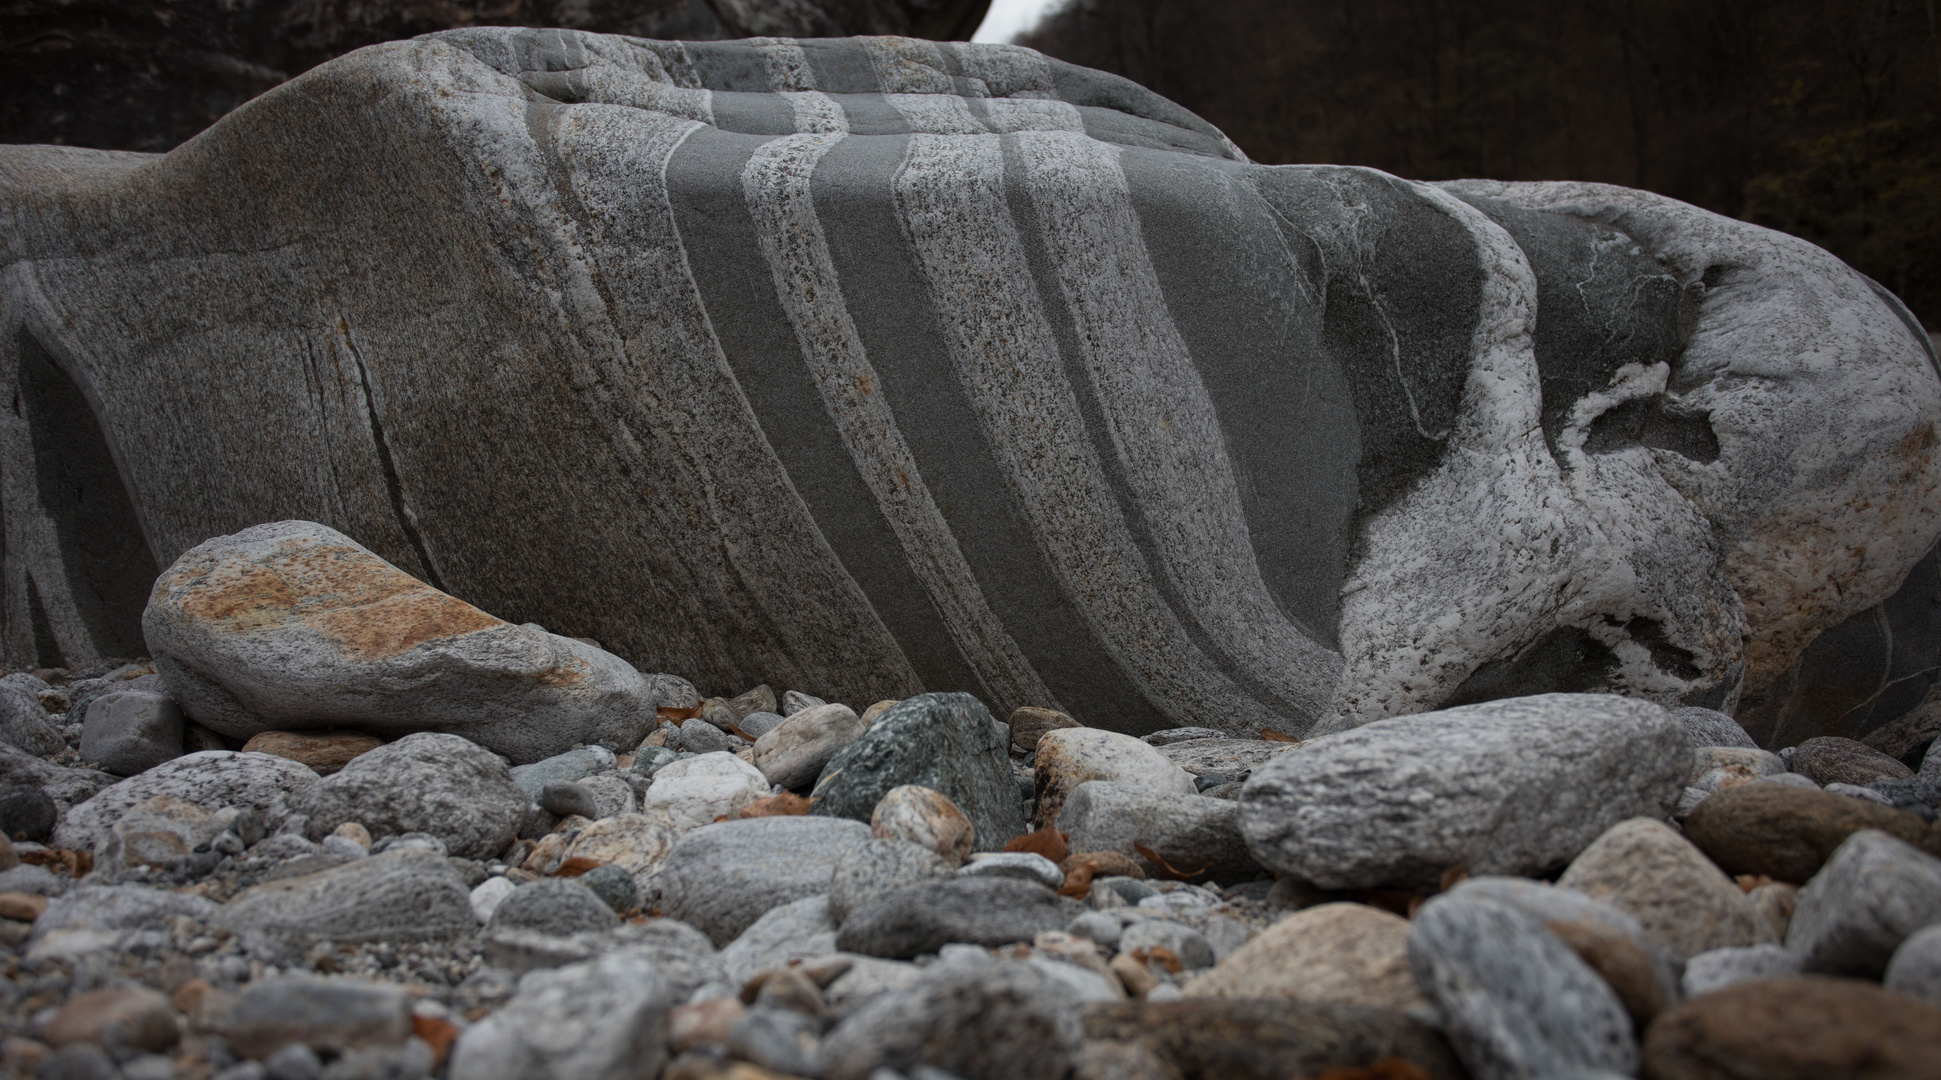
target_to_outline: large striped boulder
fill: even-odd
[[[1445,704],[1551,689],[1604,690],[1732,708],[1767,740],[1890,721],[1828,707],[1803,659],[1831,628],[1893,623],[1897,591],[1941,531],[1936,462],[1941,386],[1924,334],[1893,297],[1814,246],[1641,192],[1585,184],[1417,184],[1363,168],[1256,166],[1205,122],[1130,83],[1016,48],[881,38],[686,43],[499,28],[448,32],[356,51],[264,95],[165,157],[40,147],[0,147],[0,358],[5,660],[14,666],[143,651],[138,618],[157,570],[203,539],[271,520],[308,519],[339,529],[413,575],[501,617],[595,638],[624,657],[720,692],[764,680],[853,701],[967,689],[1002,712],[1032,703],[1132,733],[1174,724],[1301,734]],[[1910,682],[1884,657],[1912,638],[1835,649],[1862,680],[1853,705],[1925,693],[1937,643]]]

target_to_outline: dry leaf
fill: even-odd
[[[1183,969],[1183,965],[1174,952],[1162,946],[1154,946],[1135,950],[1130,954],[1135,961],[1141,964],[1157,962],[1170,974],[1179,974]]]
[[[1416,1064],[1400,1057],[1390,1057],[1378,1061],[1370,1066],[1343,1067],[1331,1069],[1319,1074],[1314,1074],[1301,1080],[1432,1080],[1431,1074]]]
[[[550,876],[559,877],[578,877],[604,864],[600,861],[583,856],[576,856],[565,860],[554,870]]]
[[[1082,863],[1069,871],[1063,884],[1058,891],[1059,895],[1083,900],[1088,897],[1092,887],[1093,867]]]
[[[1195,878],[1202,877],[1213,868],[1211,863],[1197,870],[1182,871],[1168,863],[1156,850],[1140,842],[1135,842],[1133,846],[1140,856],[1157,865],[1160,869],[1156,876],[1163,880],[1191,881]]]
[[[441,1067],[451,1047],[460,1033],[456,1026],[446,1019],[420,1016],[414,1014],[411,1019],[413,1033],[428,1044],[434,1055],[433,1072]]]
[[[742,819],[771,816],[798,816],[807,815],[811,810],[812,800],[807,797],[787,792],[757,800],[740,809],[737,816]]]
[[[656,711],[659,718],[678,724],[701,715],[701,707],[684,708],[661,706]]]
[[[1055,863],[1062,863],[1070,854],[1067,836],[1050,824],[1038,830],[1015,838],[1005,845],[1004,852],[1023,852],[1039,854]]]
[[[1452,889],[1458,884],[1470,876],[1469,872],[1466,866],[1459,864],[1445,871],[1439,882],[1438,891],[1446,892]]]
[[[1300,743],[1301,739],[1268,729],[1261,729],[1260,737],[1267,741],[1294,743]]]

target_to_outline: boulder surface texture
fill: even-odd
[[[1587,184],[1415,183],[1364,168],[1254,165],[1213,127],[1134,84],[1018,48],[894,38],[673,42],[483,26],[366,47],[281,84],[163,157],[42,146],[0,147],[0,384],[20,405],[0,418],[4,569],[0,659],[141,654],[137,621],[156,573],[208,538],[288,519],[326,523],[410,577],[515,624],[532,621],[720,690],[774,680],[852,702],[935,689],[972,692],[1002,715],[1029,704],[1133,734],[1183,724],[1291,734],[1501,696],[1598,689],[1729,709],[1763,742],[1862,733],[1922,699],[1935,650],[1906,624],[1939,592],[1941,386],[1928,343],[1896,300],[1820,248],[1643,192]],[[469,633],[395,647],[466,666],[471,642],[501,642],[521,672],[593,657],[483,620]],[[181,664],[166,677],[188,711],[244,733],[276,695],[267,687],[218,710]],[[314,666],[300,616],[243,605]]]

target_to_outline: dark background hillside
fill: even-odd
[[[1020,41],[1056,57],[1124,75],[1190,108],[1218,126],[1259,162],[1362,164],[1412,178],[1582,179],[1640,187],[1796,234],[1823,245],[1901,295],[1931,329],[1941,324],[1941,14],[1933,0],[1187,0],[1073,0]]]

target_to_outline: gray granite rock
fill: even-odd
[[[1916,931],[1941,921],[1941,860],[1879,830],[1863,829],[1850,835],[1800,891],[1785,941],[1786,948],[1800,957],[1804,972],[1880,979],[1897,947]]]
[[[997,850],[1025,829],[1023,801],[1009,763],[1006,740],[987,709],[973,696],[962,693],[926,693],[902,700],[879,716],[865,733],[833,756],[814,786],[812,814],[869,821],[877,802],[895,786],[916,785],[938,791],[955,803],[974,826],[977,850]]]
[[[515,766],[508,771],[511,778],[529,798],[536,800],[547,783],[576,781],[585,777],[613,769],[616,763],[615,754],[598,745],[577,747],[532,763]]]
[[[1047,732],[1037,745],[1033,770],[1035,806],[1034,824],[1041,826],[1055,822],[1071,792],[1085,782],[1110,781],[1134,785],[1156,794],[1191,795],[1197,793],[1191,775],[1174,763],[1165,753],[1131,736],[1103,729],[1076,727]]]
[[[1619,907],[1570,888],[1555,886],[1525,878],[1482,876],[1465,879],[1449,891],[1451,896],[1482,899],[1514,908],[1542,925],[1565,923],[1590,928],[1593,946],[1601,945],[1600,938],[1626,941],[1648,965],[1651,985],[1645,1008],[1631,1010],[1635,1020],[1641,1012],[1651,1014],[1677,1003],[1680,986],[1677,961],[1670,950],[1653,939],[1639,919]],[[1600,971],[1616,988],[1612,973]],[[1613,952],[1606,945],[1598,951]]]
[[[608,904],[576,879],[543,878],[519,886],[496,905],[487,929],[523,929],[561,936],[582,932],[596,932],[618,928],[620,921]]]
[[[550,782],[540,792],[536,800],[537,804],[547,812],[561,818],[574,814],[595,821],[603,816],[592,792],[577,782]]]
[[[1092,780],[1072,790],[1055,826],[1067,834],[1071,852],[1114,851],[1135,859],[1150,876],[1165,869],[1137,850],[1142,844],[1180,872],[1208,874],[1215,881],[1250,880],[1261,873],[1241,828],[1241,805],[1233,800],[1154,792],[1136,785]]]
[[[1235,778],[1249,775],[1253,769],[1295,748],[1295,743],[1254,739],[1199,739],[1158,746],[1161,754],[1189,773],[1199,777],[1215,773]]]
[[[1142,740],[1155,747],[1163,747],[1178,743],[1194,740],[1211,739],[1229,739],[1228,733],[1222,730],[1212,728],[1191,726],[1164,729],[1142,736]]]
[[[100,770],[64,767],[42,759],[8,744],[0,743],[0,787],[24,786],[39,789],[63,811],[84,801],[117,782],[117,778]]]
[[[827,896],[818,894],[775,907],[766,912],[719,952],[719,958],[730,984],[739,987],[760,972],[774,968],[786,967],[791,959],[825,956],[835,952],[836,920],[832,919]]]
[[[253,983],[237,996],[232,1005],[215,1017],[211,1026],[236,1052],[245,1057],[263,1059],[294,1043],[337,1056],[370,1045],[399,1045],[412,1036],[411,997],[401,986],[350,979],[328,979],[296,975]]]
[[[953,874],[952,866],[936,853],[909,841],[893,838],[874,838],[849,849],[835,863],[828,886],[829,917],[838,925],[855,909],[881,899],[905,887],[929,881],[949,879]]]
[[[453,1080],[636,1080],[657,1075],[666,1059],[666,1022],[671,1004],[668,988],[648,958],[625,950],[561,968],[531,972],[520,979],[517,993],[506,1005],[467,1029],[455,1046],[448,1075]]]
[[[858,954],[840,954],[842,959],[849,962],[850,968],[824,988],[824,996],[834,1019],[839,1022],[882,995],[902,993],[920,979],[925,969],[915,963],[862,956]]]
[[[771,783],[792,789],[805,788],[813,784],[833,757],[863,734],[867,727],[847,705],[825,704],[807,708],[792,715],[756,738],[754,762]]]
[[[1731,716],[1717,710],[1695,706],[1681,706],[1671,711],[1685,728],[1695,747],[1733,747],[1757,749],[1759,745]]]
[[[747,1062],[771,1072],[789,1076],[810,1076],[818,1073],[821,1027],[820,1017],[812,1017],[791,1009],[758,1004],[734,1022],[725,1045],[725,1053],[734,1060]]]
[[[1635,1075],[1640,1055],[1630,1019],[1613,990],[1564,944],[1515,908],[1488,900],[1451,896],[1431,899],[1412,920],[1408,940],[1409,962],[1417,981],[1439,1010],[1452,1046],[1475,1080],[1518,1080],[1556,1075],[1575,1069],[1601,1069],[1626,1076]]]
[[[1032,882],[1056,890],[1064,884],[1065,876],[1059,865],[1041,855],[1028,852],[1007,852],[973,855],[970,861],[956,870],[956,876],[962,878],[985,877],[1005,877]]]
[[[56,802],[39,786],[23,782],[0,782],[0,832],[12,840],[43,842],[49,839],[59,819],[60,809]]]
[[[80,750],[84,760],[99,764],[104,770],[119,776],[130,776],[182,755],[184,748],[185,720],[179,708],[164,694],[147,691],[122,691],[99,696],[90,705],[84,721]]]
[[[415,733],[357,756],[342,769],[290,797],[291,811],[309,816],[310,836],[322,837],[346,822],[361,822],[375,838],[421,831],[441,839],[452,855],[483,860],[501,852],[514,837],[526,813],[528,801],[499,756],[472,741],[451,733]]]
[[[477,927],[465,882],[447,859],[427,852],[401,851],[359,859],[322,872],[265,883],[245,891],[223,905],[215,923],[251,941],[261,942],[273,950],[279,947],[300,951],[315,942],[411,941],[453,938],[471,932]]]
[[[1695,997],[1716,991],[1739,982],[1761,979],[1786,977],[1801,974],[1801,964],[1798,956],[1778,944],[1766,944],[1721,948],[1701,953],[1687,960],[1682,978],[1682,989],[1685,997]]]
[[[115,821],[134,807],[154,797],[165,796],[195,803],[209,810],[247,806],[261,813],[272,832],[280,827],[286,814],[286,803],[321,782],[316,773],[300,763],[268,754],[207,751],[176,758],[115,784],[66,811],[52,838],[55,847],[89,850],[106,838]]]
[[[914,1075],[924,1065],[967,1080],[1057,1080],[1065,1075],[1080,1045],[1081,1028],[1067,988],[1029,963],[985,958],[965,958],[933,965],[899,992],[882,994],[840,1023],[822,1040],[822,1080],[870,1080],[875,1070],[887,1068]]]
[[[1205,936],[1193,928],[1168,919],[1150,918],[1132,922],[1124,927],[1117,944],[1118,952],[1125,953],[1154,948],[1168,949],[1188,972],[1212,967],[1216,960],[1214,949]]]
[[[842,951],[894,959],[905,959],[936,951],[953,942],[994,946],[1031,940],[1040,932],[1064,929],[1082,909],[1076,902],[1062,897],[1041,885],[1009,878],[962,878],[911,886],[851,912],[840,926],[835,945]]]
[[[749,739],[757,740],[783,723],[786,718],[780,713],[769,711],[758,711],[743,718],[737,726],[742,736]]]
[[[1605,694],[1543,694],[1384,720],[1305,744],[1257,769],[1241,794],[1241,823],[1249,848],[1262,866],[1331,888],[1404,887],[1433,890],[1447,871],[1459,866],[1478,874],[1532,874],[1561,866],[1617,822],[1636,816],[1666,817],[1675,806],[1692,763],[1690,743],[1682,727],[1658,704]]]
[[[638,776],[650,780],[663,768],[680,758],[677,750],[663,746],[643,747],[636,753],[634,761],[629,771]]]
[[[727,944],[773,907],[827,891],[833,866],[849,850],[870,840],[869,828],[858,822],[812,817],[781,816],[748,819],[705,826],[683,836],[668,855],[657,880],[662,913],[695,925],[719,946]]]
[[[695,717],[682,723],[676,740],[678,749],[686,753],[699,754],[718,752],[732,752],[745,744],[734,736],[722,730],[703,718]]]
[[[1696,846],[1667,824],[1651,819],[1635,819],[1614,825],[1574,859],[1557,883],[1604,901],[1634,916],[1649,936],[1679,960],[1717,948],[1753,945],[1775,940],[1773,930],[1736,883]]]
[[[685,1002],[696,990],[705,985],[728,982],[725,964],[704,933],[675,918],[660,918],[641,923],[630,923],[607,937],[625,949],[649,959],[668,987],[670,1000]]]
[[[778,713],[786,718],[809,708],[827,704],[824,699],[796,690],[791,690],[784,693]]]
[[[52,755],[65,748],[66,743],[60,731],[52,722],[36,695],[25,686],[4,684],[0,679],[0,742],[32,755]]]
[[[408,574],[336,530],[308,521],[279,521],[208,539],[186,551],[157,580],[142,618],[143,633],[171,695],[195,721],[232,738],[315,725],[317,720],[385,735],[437,731],[463,735],[519,763],[534,762],[578,744],[636,745],[656,721],[656,690],[643,675],[618,657],[577,640],[502,621]],[[245,607],[253,616],[239,621],[232,613]]]
[[[1919,930],[1905,939],[1896,949],[1884,973],[1883,985],[1892,990],[1941,1005],[1941,922]]]
[[[104,950],[120,950],[134,935],[150,931],[163,931],[163,942],[174,918],[185,916],[197,923],[209,923],[222,908],[203,897],[137,885],[82,885],[51,901],[49,908],[36,919],[25,952],[30,959],[61,956],[73,957]]]
[[[611,910],[617,913],[626,913],[634,910],[640,906],[640,891],[634,876],[623,867],[612,864],[604,864],[588,871],[575,879],[602,901]]]

